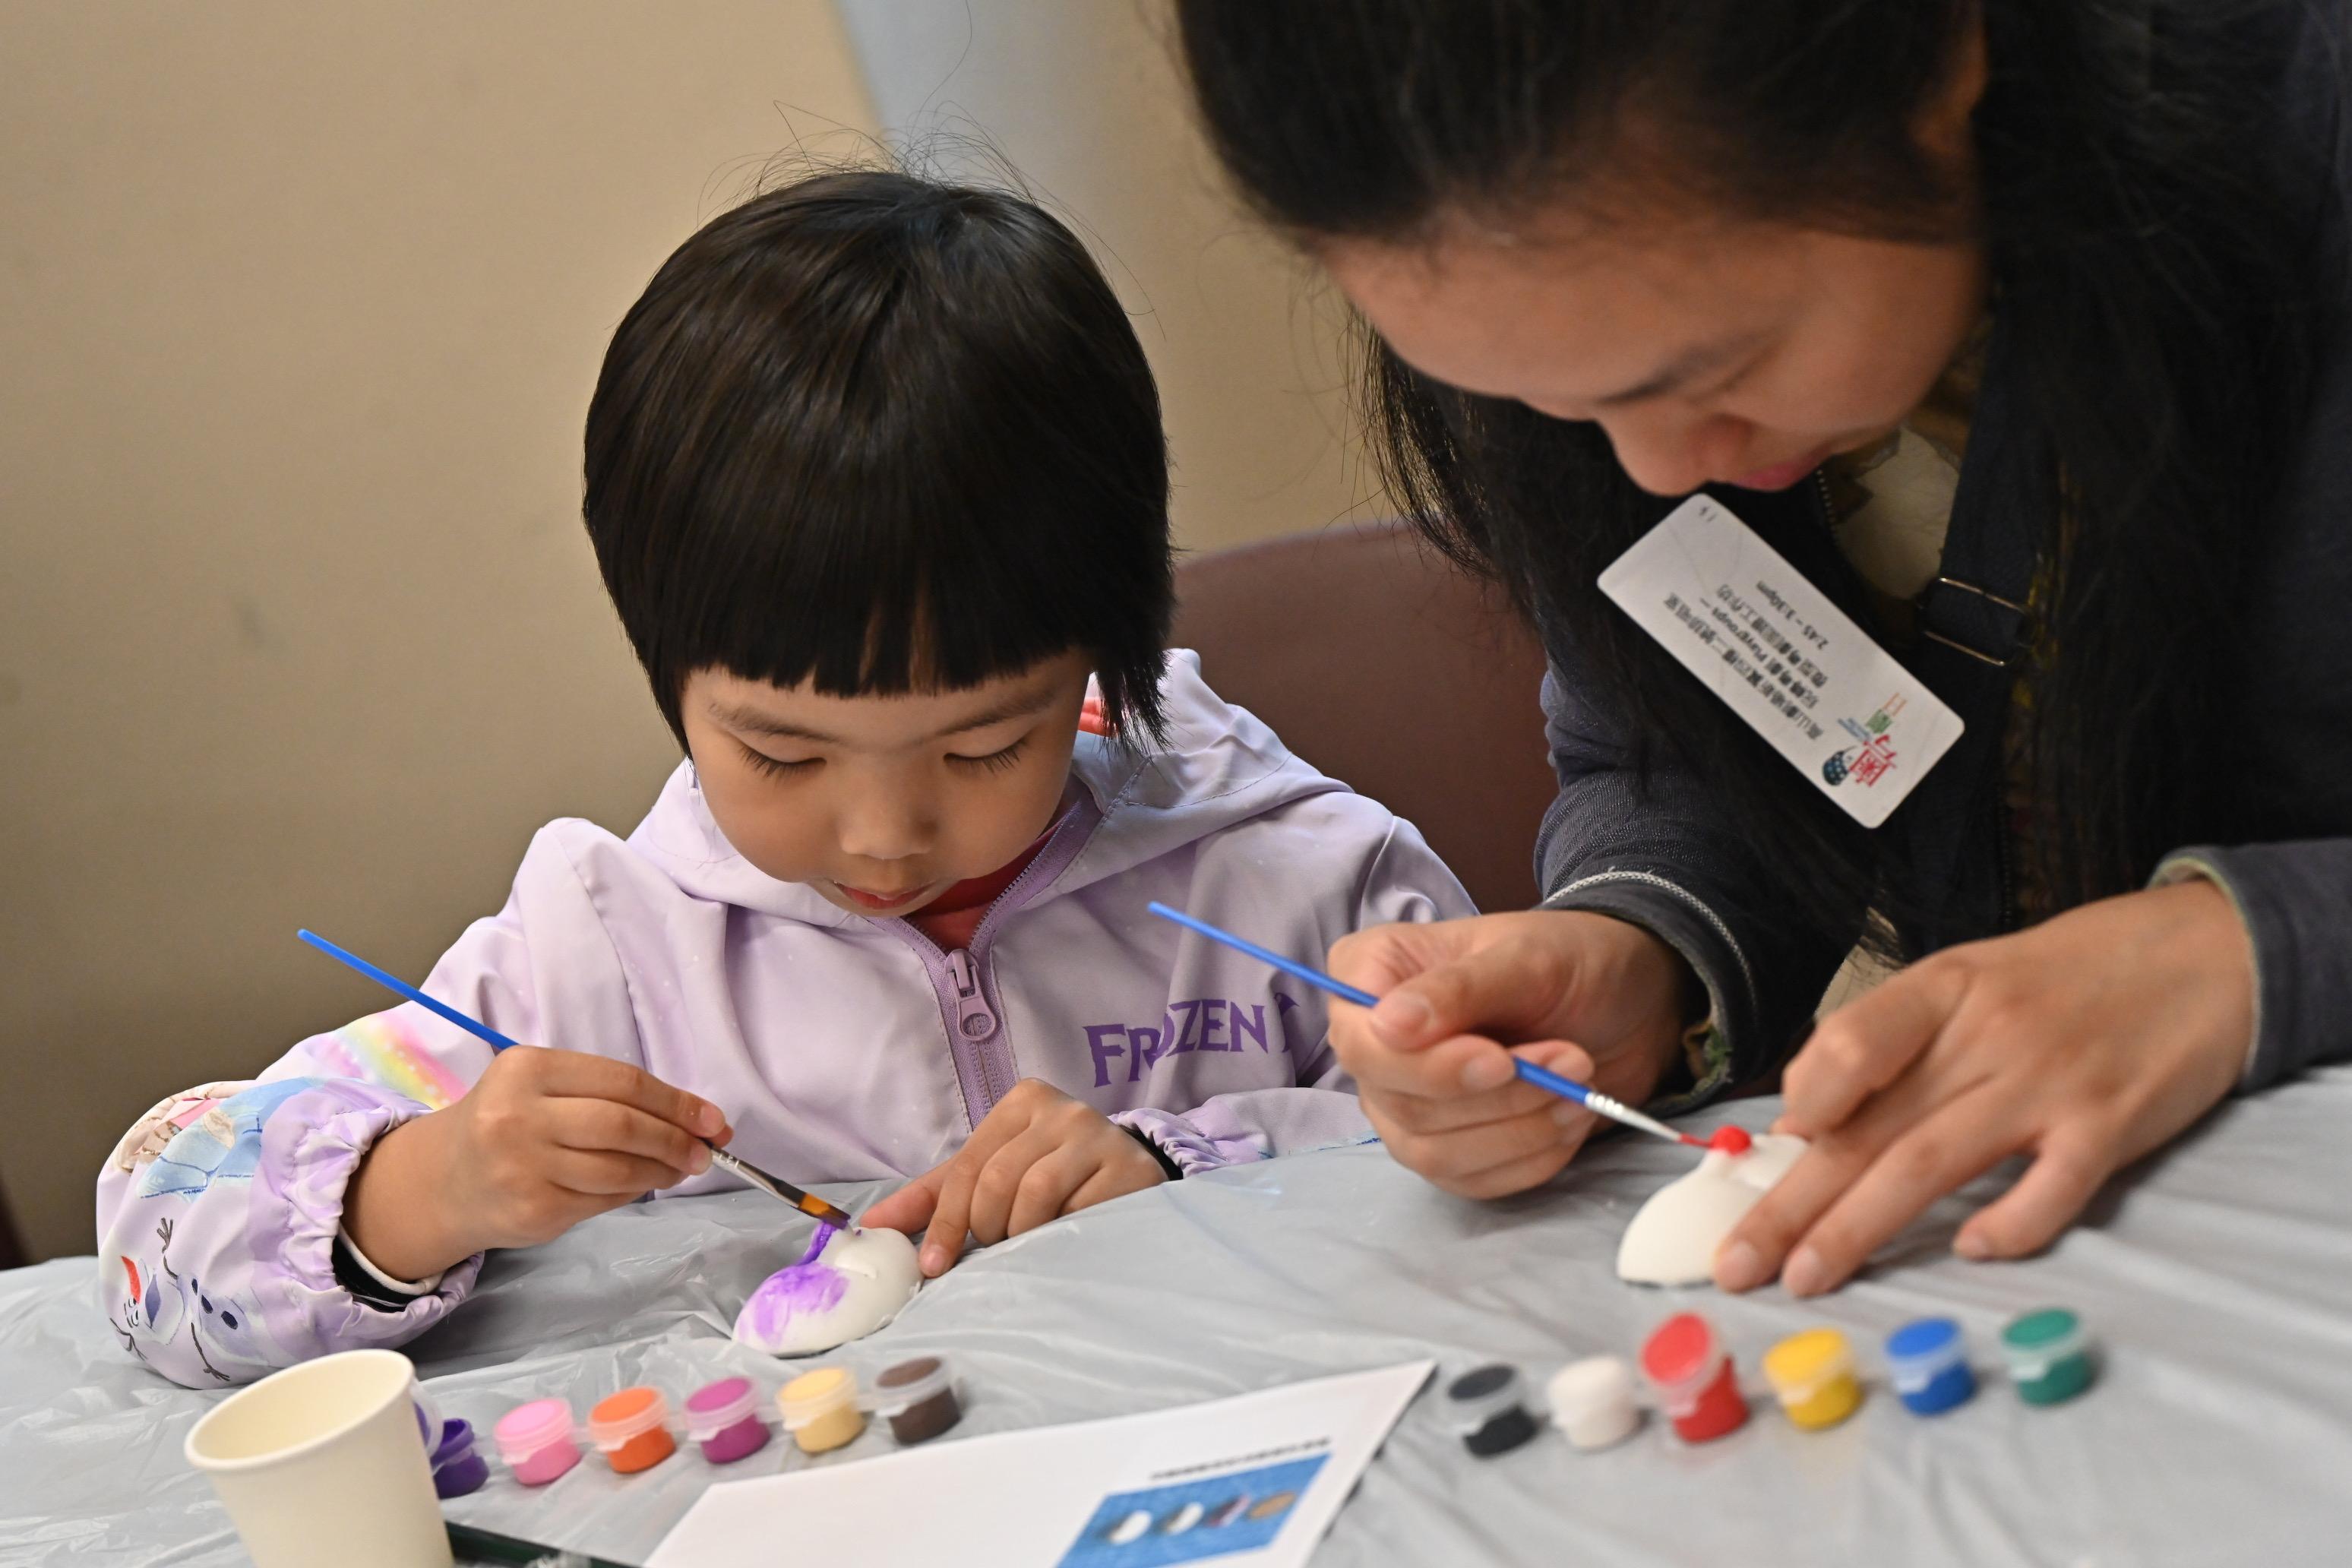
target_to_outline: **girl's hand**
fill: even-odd
[[[1583,911],[1538,910],[1372,928],[1343,938],[1330,951],[1332,973],[1382,998],[1375,1010],[1334,1001],[1330,1035],[1336,1053],[1355,1079],[1362,1106],[1393,1157],[1444,1189],[1465,1197],[1494,1197],[1539,1185],[1562,1169],[1595,1126],[1593,1113],[1515,1079],[1512,1053],[1637,1105],[1649,1097],[1677,1052],[1694,979],[1677,954],[1647,931],[1612,918]]]
[[[711,1161],[703,1135],[723,1143],[732,1134],[719,1109],[629,1064],[602,1056],[519,1047],[500,1053],[462,1100],[394,1129],[371,1149],[346,1190],[344,1225],[354,1244],[376,1267],[401,1279],[425,1277],[487,1248],[533,1245],[551,1239],[585,1218],[705,1172]]]
[[[998,1102],[956,1154],[861,1215],[860,1224],[908,1232],[929,1227],[919,1259],[926,1277],[938,1277],[955,1264],[968,1233],[982,1245],[990,1245],[1116,1196],[1157,1184],[1166,1179],[1160,1164],[1132,1135],[1091,1108],[1037,1079],[1024,1079]]]
[[[1717,1284],[1738,1291],[1779,1276],[1794,1296],[1832,1289],[1934,1201],[2015,1153],[2032,1153],[2034,1162],[2009,1193],[1969,1219],[1953,1245],[1967,1258],[2013,1258],[2041,1249],[2063,1230],[2112,1173],[2171,1139],[2219,1101],[2236,1081],[2252,1030],[2253,977],[2251,942],[2223,892],[2201,879],[2108,899],[2068,911],[2026,931],[1956,947],[1920,962],[1823,1020],[1785,1073],[1786,1111],[1775,1129],[1811,1139],[1812,1147],[1727,1240],[1715,1263]]]

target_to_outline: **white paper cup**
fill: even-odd
[[[449,1568],[453,1562],[414,1406],[414,1365],[394,1351],[363,1350],[331,1355],[278,1372],[223,1401],[191,1428],[184,1447],[188,1462],[209,1476],[257,1568]]]

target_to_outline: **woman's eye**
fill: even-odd
[[[1027,738],[1024,738],[1000,750],[985,755],[976,756],[949,755],[948,762],[964,767],[984,769],[990,772],[1001,772],[1013,768],[1026,745]]]
[[[813,771],[821,765],[821,759],[814,758],[789,761],[775,758],[743,745],[742,750],[745,760],[759,772],[776,777],[798,776]]]

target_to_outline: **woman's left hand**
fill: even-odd
[[[1727,1239],[1715,1262],[1718,1285],[1741,1291],[1779,1276],[1793,1296],[1834,1289],[1932,1203],[2014,1154],[2030,1153],[2033,1163],[2008,1193],[1969,1218],[1953,1249],[1967,1258],[2018,1258],[2046,1246],[2070,1224],[2112,1173],[2178,1135],[2225,1096],[2237,1079],[2252,1036],[2254,984],[2251,943],[2225,893],[2200,879],[2097,900],[2018,933],[1958,946],[1921,961],[1822,1021],[1785,1073],[1786,1111],[1774,1129],[1811,1139],[1812,1147]]]

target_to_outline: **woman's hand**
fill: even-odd
[[[1330,950],[1332,973],[1382,998],[1375,1010],[1334,1002],[1330,1036],[1340,1062],[1355,1079],[1362,1108],[1395,1159],[1450,1193],[1471,1197],[1496,1197],[1541,1184],[1563,1168],[1594,1127],[1592,1112],[1514,1079],[1512,1053],[1637,1105],[1648,1098],[1675,1056],[1696,985],[1687,967],[1665,943],[1637,926],[1588,911],[1533,910],[1428,923],[1383,925],[1345,937]]]
[[[928,1229],[919,1260],[926,1277],[938,1277],[954,1265],[968,1234],[984,1247],[1025,1232],[1055,1218],[1166,1180],[1162,1166],[1131,1134],[1087,1105],[1034,1079],[1022,1080],[991,1110],[958,1153],[864,1212],[860,1224],[910,1232]]]
[[[1955,1251],[1969,1258],[2013,1258],[2042,1248],[2071,1223],[2110,1173],[2176,1136],[2221,1100],[2236,1081],[2252,1031],[2253,978],[2251,942],[2224,893],[2201,879],[2108,899],[2068,911],[2026,931],[1956,947],[1920,962],[1823,1020],[1785,1073],[1786,1112],[1775,1129],[1811,1139],[1813,1146],[1730,1236],[1716,1260],[1717,1284],[1738,1291],[1779,1276],[1799,1297],[1834,1289],[1930,1204],[2013,1154],[2031,1153],[2033,1163],[2006,1194],[1971,1217],[1956,1236]]]
[[[719,1110],[625,1061],[536,1047],[501,1051],[466,1095],[451,1105],[396,1127],[370,1150],[345,1193],[344,1225],[354,1245],[373,1265],[398,1279],[415,1279],[446,1268],[480,1250],[541,1244],[590,1216],[700,1173],[711,1163],[703,1136],[723,1143],[731,1134]]]

